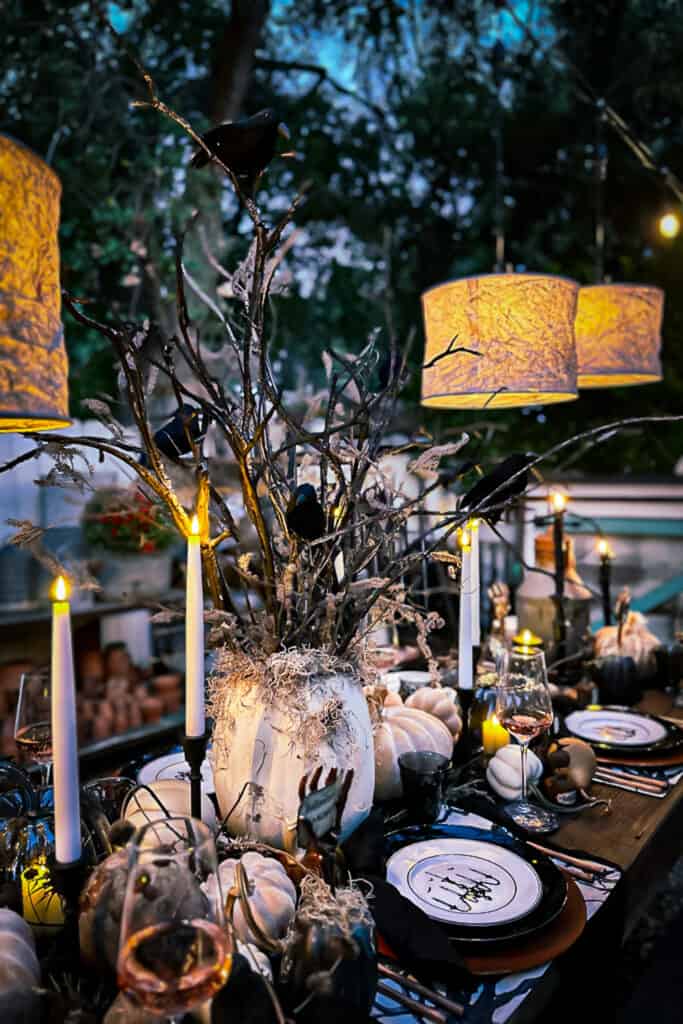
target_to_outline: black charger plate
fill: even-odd
[[[683,729],[673,723],[648,713],[618,705],[593,705],[583,711],[590,714],[602,712],[617,712],[626,716],[631,715],[657,723],[666,732],[662,737],[652,742],[625,744],[619,744],[587,738],[571,731],[564,720],[562,734],[586,741],[597,751],[622,758],[640,758],[648,754],[663,756],[683,750]]]
[[[391,833],[385,837],[385,856],[387,860],[395,853],[405,847],[422,841],[444,839],[462,839],[494,844],[505,848],[518,856],[533,868],[541,884],[541,894],[538,902],[529,913],[515,920],[493,925],[470,926],[439,921],[451,939],[461,943],[473,943],[479,948],[484,944],[511,941],[545,927],[559,915],[567,902],[567,885],[566,878],[550,859],[533,850],[502,827],[494,825],[490,830],[458,825],[437,824],[422,826],[409,826]]]

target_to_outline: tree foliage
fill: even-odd
[[[74,294],[94,298],[100,314],[127,321],[145,316],[172,325],[171,270],[174,238],[197,205],[203,213],[188,243],[188,267],[193,268],[192,246],[209,245],[218,261],[243,255],[246,233],[240,212],[214,172],[186,172],[190,149],[176,131],[128,105],[143,89],[127,48],[151,69],[161,96],[201,128],[215,116],[274,105],[288,123],[299,160],[274,162],[264,178],[261,201],[273,217],[295,182],[310,181],[307,201],[297,215],[297,236],[284,264],[289,289],[271,302],[270,325],[288,387],[316,374],[323,348],[356,349],[369,330],[390,320],[399,336],[420,325],[419,293],[441,280],[493,269],[495,127],[498,105],[491,57],[496,39],[503,43],[506,256],[515,268],[553,272],[590,283],[594,276],[595,110],[574,88],[583,78],[612,105],[653,149],[660,164],[683,170],[683,25],[680,4],[669,0],[553,0],[511,5],[534,34],[531,40],[499,2],[458,0],[350,3],[345,0],[262,3],[126,0],[105,9],[122,35],[113,37],[97,4],[11,0],[4,14],[8,67],[0,79],[0,129],[20,138],[52,163],[64,183],[62,247],[64,282]],[[677,285],[683,240],[664,244],[655,236],[655,219],[671,202],[661,181],[642,168],[621,140],[608,133],[609,169],[605,198],[607,232],[606,271],[613,280],[654,282],[665,289],[664,382],[644,388],[586,392],[572,405],[488,414],[497,427],[492,448],[535,446],[627,414],[678,411],[683,385],[683,360],[677,340],[683,324],[683,298]],[[678,427],[614,441],[606,456],[628,472],[670,472],[683,446]],[[74,400],[115,389],[109,352],[87,330],[67,323]],[[412,416],[439,434],[471,424],[472,416],[422,412],[418,406],[420,337],[413,352]],[[605,453],[588,453],[580,468],[605,470]],[[205,287],[221,285],[219,273]],[[248,57],[235,68],[235,53]]]

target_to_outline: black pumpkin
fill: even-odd
[[[642,698],[642,686],[635,661],[629,656],[609,655],[594,660],[591,664],[591,677],[598,687],[600,703],[605,704],[633,705]]]
[[[322,1021],[357,1019],[358,1015],[368,1015],[373,1003],[377,984],[377,961],[372,927],[360,922],[351,932],[351,942],[334,922],[320,922],[297,916],[294,923],[294,939],[288,950],[287,964],[283,978],[283,993],[285,1002],[292,1010],[301,1007],[295,1018],[302,1024],[318,1024]]]

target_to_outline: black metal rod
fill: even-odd
[[[183,740],[183,748],[186,760],[190,769],[191,816],[198,820],[202,820],[202,794],[201,785],[202,781],[201,770],[205,759],[208,737],[208,733],[195,737],[186,735]]]

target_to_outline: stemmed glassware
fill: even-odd
[[[550,728],[553,721],[552,701],[548,687],[544,652],[525,648],[514,648],[504,655],[497,693],[496,712],[499,721],[518,741],[521,747],[522,797],[505,805],[505,811],[516,824],[530,832],[549,832],[559,827],[559,820],[553,812],[530,803],[527,794],[527,752],[530,741]]]
[[[178,1021],[191,1008],[206,1001],[222,988],[230,975],[233,953],[233,937],[226,923],[218,873],[215,845],[210,831],[202,822],[186,817],[171,817],[152,822],[141,828],[132,840],[127,883],[123,909],[117,970],[119,986],[132,1002],[152,1014]],[[212,874],[215,884],[204,886]]]
[[[40,770],[41,786],[49,785],[52,760],[51,693],[51,682],[49,669],[45,669],[22,674],[20,682],[20,688],[16,712],[14,738],[18,749],[27,758],[39,765]]]

